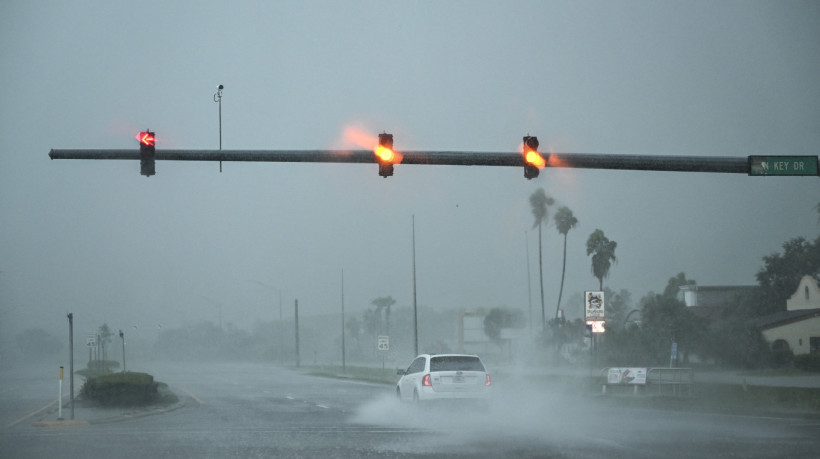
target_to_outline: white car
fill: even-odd
[[[432,400],[453,399],[483,399],[488,396],[491,383],[491,379],[479,357],[475,355],[453,354],[424,354],[418,356],[406,370],[398,370],[397,374],[401,375],[396,388],[396,393],[399,400],[416,402]]]

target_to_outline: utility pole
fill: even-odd
[[[345,321],[344,298],[344,272],[342,268],[341,277],[341,334],[342,366],[342,370],[344,374],[346,371],[346,359],[345,336]]]
[[[532,318],[532,303],[531,284],[530,261],[529,252],[528,235],[528,231],[525,231],[526,258],[527,264],[528,305],[529,317],[529,333],[532,338],[533,327]]]
[[[414,324],[414,346],[415,356],[419,355],[418,350],[418,328],[417,305],[416,276],[415,230],[415,217],[413,214],[412,219],[412,244],[413,276],[413,302]]]
[[[122,372],[126,372],[126,362],[125,343],[124,334],[122,330],[120,328],[119,333],[119,335],[121,339],[122,343],[122,355],[123,367]]]
[[[299,318],[298,303],[298,299],[295,299],[295,363],[297,368],[301,367],[300,366],[300,359],[299,338]]]
[[[67,316],[69,323],[69,343],[70,365],[69,371],[70,373],[70,389],[71,411],[71,419],[74,420],[74,366],[73,357],[74,353],[73,346],[73,313],[68,313]]]

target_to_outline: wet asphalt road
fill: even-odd
[[[300,457],[641,457],[815,457],[820,448],[820,420],[685,413],[623,408],[594,398],[570,397],[549,388],[528,386],[511,379],[495,384],[496,396],[489,407],[415,407],[396,403],[391,386],[312,377],[263,364],[161,365],[142,369],[168,384],[182,401],[167,411],[148,415],[140,412],[77,410],[77,415],[93,418],[91,424],[68,427],[35,427],[36,420],[55,418],[53,413],[30,414],[48,404],[56,393],[55,381],[39,381],[40,373],[23,371],[0,375],[0,457],[46,458],[61,457],[105,458]]]

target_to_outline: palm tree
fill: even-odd
[[[544,303],[543,274],[542,249],[542,232],[541,230],[543,221],[548,221],[548,207],[554,204],[554,199],[546,194],[542,188],[538,188],[529,198],[535,220],[533,228],[538,227],[539,241],[539,270],[540,292],[542,316],[542,329],[546,330],[546,325]]]
[[[396,300],[391,297],[393,296],[388,296],[386,297],[380,297],[375,299],[370,303],[376,306],[376,312],[379,318],[379,332],[384,333],[389,335],[389,330],[390,322],[389,324],[391,306],[395,304]],[[386,323],[386,331],[384,331],[382,327],[381,312],[383,309],[385,312],[385,316],[384,323]]]
[[[574,228],[577,225],[578,221],[574,216],[571,210],[567,206],[563,206],[555,213],[554,218],[558,232],[564,236],[562,274],[558,300],[556,311],[556,319],[559,314],[565,276],[567,253],[567,235],[570,229]]]
[[[815,207],[818,213],[818,223],[820,223],[820,202],[818,202],[818,203]]]
[[[603,230],[597,229],[589,236],[587,243],[587,255],[592,254],[592,270],[593,274],[599,281],[599,290],[603,291],[603,279],[608,276],[608,272],[612,262],[616,262],[615,251],[617,244],[615,241],[610,241],[604,234]]]

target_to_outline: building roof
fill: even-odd
[[[762,330],[774,328],[814,317],[820,317],[820,308],[808,309],[787,311],[781,311],[755,319],[754,324]]]
[[[759,295],[760,287],[755,285],[749,286],[710,286],[688,285],[680,287],[684,294],[684,300],[689,307],[710,308],[721,308],[734,303],[737,299],[746,300],[751,299]],[[687,291],[696,293],[695,297],[686,294]]]

